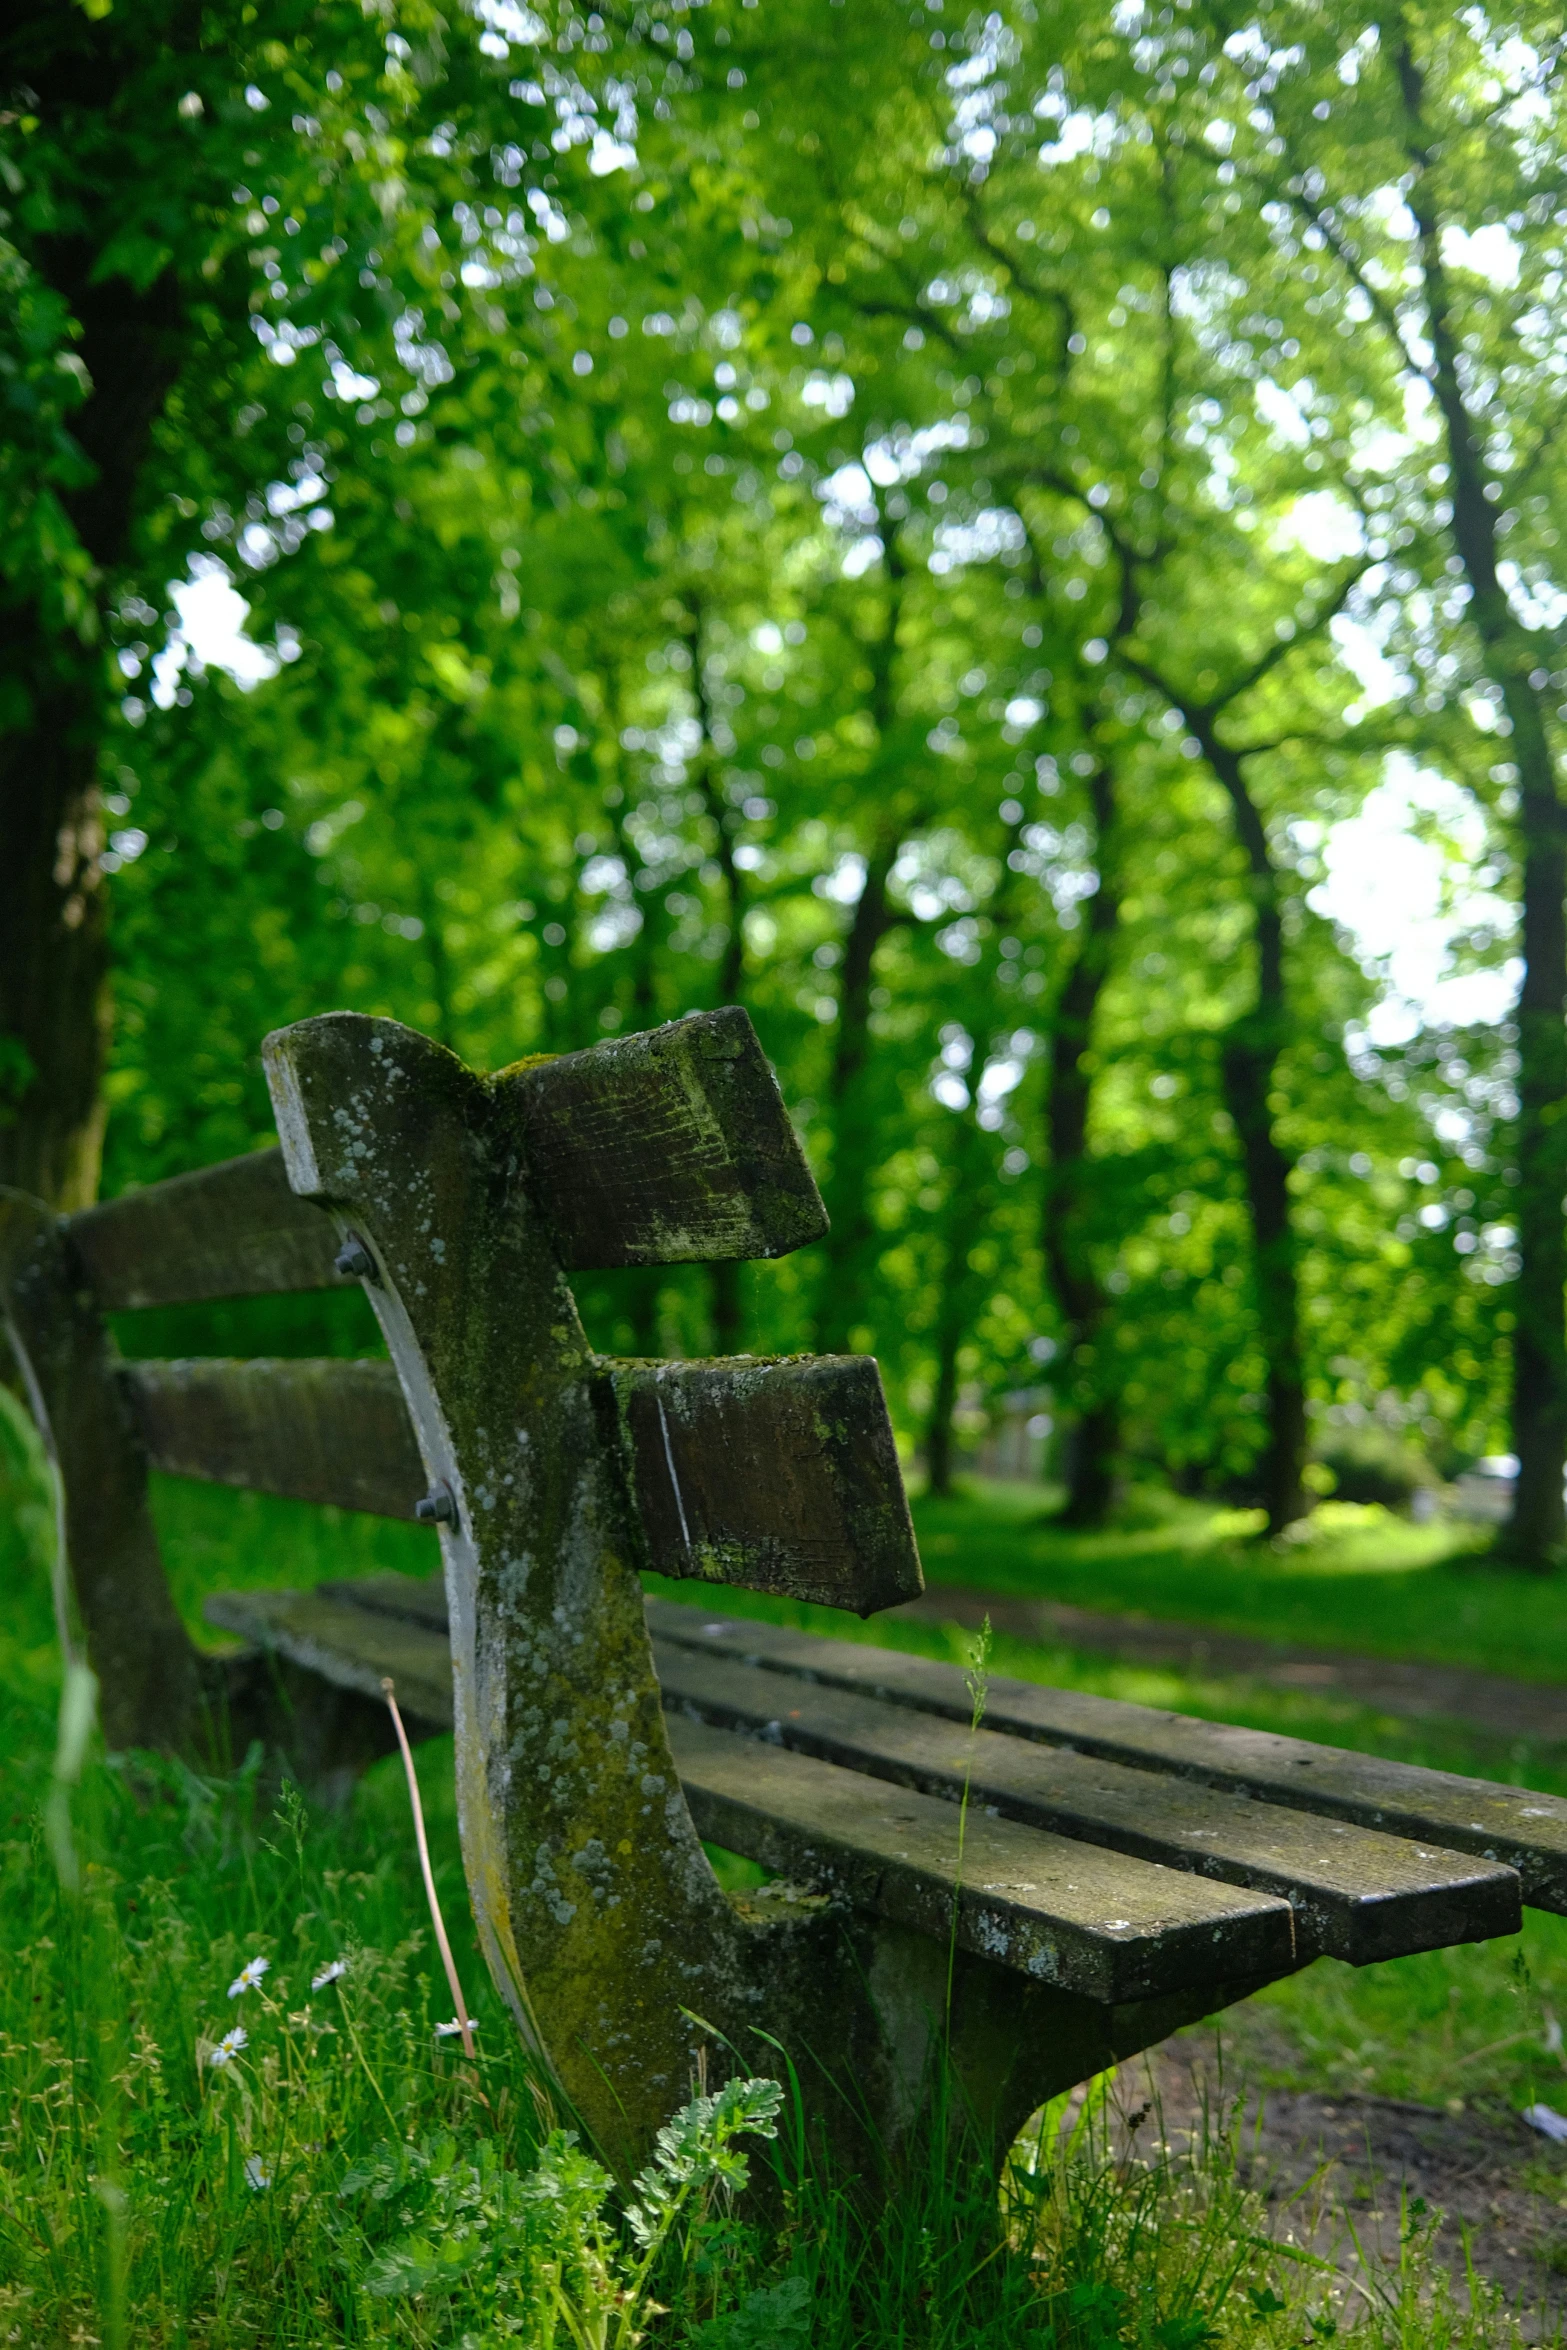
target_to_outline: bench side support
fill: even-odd
[[[384,1706],[258,1651],[220,1657],[202,1653],[189,1638],[171,1595],[149,1504],[147,1453],[136,1426],[133,1398],[66,1224],[28,1195],[0,1189],[0,1296],[5,1332],[63,1496],[64,1562],[56,1567],[56,1603],[66,1644],[83,1647],[98,1684],[100,1721],[107,1746],[179,1753],[205,1764],[232,1765],[259,1739],[272,1759],[330,1802],[344,1800],[361,1771],[396,1745]]]
[[[889,1929],[814,1897],[794,1902],[729,1900],[718,1887],[696,1834],[668,1744],[638,1582],[639,1532],[613,1388],[588,1348],[551,1234],[531,1196],[513,1121],[497,1114],[493,1092],[444,1049],[391,1022],[338,1013],[269,1037],[264,1056],[292,1184],[357,1234],[374,1262],[369,1292],[400,1376],[428,1481],[444,1498],[440,1531],[448,1596],[459,1812],[469,1888],[487,1961],[522,2030],[608,2158],[629,2170],[688,2091],[694,2047],[706,2041],[717,2064],[767,2065],[766,2031],[840,2079],[850,2094],[817,2109],[862,2157],[873,2140],[894,2143],[915,2106],[930,2044],[914,1991],[877,1995],[909,1971],[880,1957]],[[1014,1999],[965,1961],[959,1980],[965,2013]],[[1050,2079],[1061,2068],[1041,2045],[1010,2056],[1008,2081]],[[995,2034],[974,2029],[989,2062]]]
[[[99,1685],[102,1726],[109,1744],[178,1750],[192,1746],[206,1692],[198,1653],[186,1634],[170,1596],[147,1498],[147,1465],[117,1379],[110,1344],[81,1268],[75,1264],[60,1223],[47,1207],[19,1192],[0,1191],[0,1289],[9,1339],[64,1492],[64,1633],[83,1640]]]

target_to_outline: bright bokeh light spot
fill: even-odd
[[[1364,964],[1382,969],[1387,990],[1366,1024],[1372,1045],[1396,1046],[1410,1039],[1421,1025],[1497,1024],[1511,1016],[1522,968],[1514,957],[1496,969],[1456,974],[1451,968],[1454,936],[1486,925],[1507,933],[1516,922],[1513,908],[1494,892],[1461,877],[1485,869],[1485,820],[1460,787],[1403,757],[1389,760],[1387,779],[1370,794],[1359,814],[1333,828],[1323,852],[1328,878],[1309,894],[1313,909],[1349,930]],[[1451,862],[1434,843],[1416,837],[1411,827],[1419,815],[1434,816],[1456,853]]]

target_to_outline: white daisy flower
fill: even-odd
[[[212,2051],[208,2061],[213,2068],[220,2068],[230,2063],[248,2045],[248,2034],[243,2026],[237,2026],[228,2033]]]
[[[447,2038],[459,2036],[464,2027],[458,2019],[454,2018],[449,2021],[436,2024],[434,2035],[438,2038]],[[477,2026],[470,2018],[469,2027],[470,2031],[477,2030]]]
[[[228,1998],[233,1999],[253,1988],[257,1987],[270,1968],[271,1963],[266,1957],[258,1955],[248,1962],[228,1988]]]
[[[335,1959],[313,1976],[311,1985],[312,1991],[319,1991],[342,1978],[348,1970],[348,1962],[343,1959]]]
[[[253,2190],[259,2191],[272,2185],[272,2174],[260,2156],[251,2155],[245,2158],[244,2170],[247,2181]]]

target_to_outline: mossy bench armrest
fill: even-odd
[[[977,1734],[961,1674],[918,1659],[641,1601],[643,1569],[870,1611],[916,1593],[920,1574],[879,1377],[864,1358],[617,1363],[590,1352],[565,1275],[571,1268],[774,1256],[820,1235],[822,1207],[748,1020],[729,1010],[484,1078],[395,1023],[332,1014],[268,1038],[265,1058],[283,1145],[57,1222],[31,1201],[0,1198],[0,1276],[14,1348],[63,1472],[71,1579],[115,1742],[196,1746],[224,1718],[236,1745],[258,1734],[319,1782],[344,1784],[389,1738],[380,1684],[391,1676],[417,1731],[454,1727],[464,1862],[486,1959],[519,2024],[613,2160],[633,2163],[685,2086],[695,2040],[754,2065],[769,2034],[846,2093],[812,2100],[849,2143],[894,2142],[913,2116],[938,2042],[997,2144],[1042,2097],[1325,1952],[1358,1962],[1515,1930],[1521,1894],[1558,1906],[1567,1805],[1000,1681]],[[389,1579],[215,1599],[207,1615],[250,1645],[229,1659],[196,1652],[170,1606],[146,1502],[147,1466],[428,1523],[439,1536],[444,1580]],[[359,1280],[379,1319],[391,1362],[115,1362],[103,1336],[104,1311]],[[698,1837],[758,1859],[778,1880],[749,1897],[721,1893]]]

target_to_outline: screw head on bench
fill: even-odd
[[[356,1278],[373,1281],[377,1279],[376,1267],[371,1254],[357,1234],[350,1233],[334,1259],[335,1270],[346,1278]]]
[[[442,1481],[434,1486],[430,1492],[416,1503],[414,1512],[417,1522],[425,1524],[440,1523],[456,1524],[457,1518],[456,1504],[450,1488]]]

